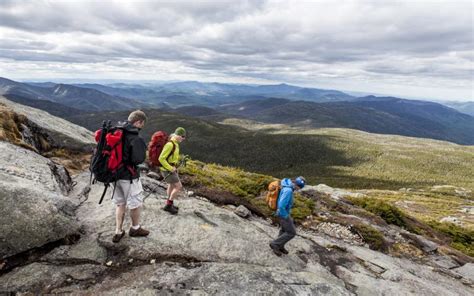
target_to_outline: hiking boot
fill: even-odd
[[[278,257],[282,256],[283,253],[282,252],[279,247],[274,245],[271,242],[269,245],[272,250],[273,250],[274,254],[278,256]]]
[[[282,246],[279,250],[284,254],[289,254],[288,250],[287,250],[283,247]]]
[[[149,231],[145,229],[140,226],[138,229],[134,229],[131,227],[129,231],[129,236],[134,237],[141,237],[148,236],[148,235],[150,232]]]
[[[178,209],[172,205],[168,204],[163,208],[163,210],[168,212],[173,215],[176,215],[178,213]]]
[[[122,230],[122,233],[119,234],[115,234],[112,239],[113,243],[117,243],[122,239],[125,234],[125,231]]]
[[[172,208],[173,207],[177,210],[179,210],[179,207],[174,204],[172,204]]]

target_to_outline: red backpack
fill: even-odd
[[[123,133],[122,129],[118,128],[114,128],[107,131],[105,138],[105,146],[102,152],[102,156],[107,159],[107,169],[112,175],[120,169],[123,165],[123,140],[122,142]],[[102,130],[100,129],[95,132],[95,139],[97,143],[100,141]]]
[[[170,139],[167,133],[163,131],[158,131],[153,134],[151,139],[148,145],[148,149],[149,164],[150,168],[156,168],[161,166],[161,164],[159,160],[160,155],[164,147],[167,142],[170,142]],[[171,141],[173,145],[172,152],[171,150],[170,157],[174,152],[175,148],[175,144]]]
[[[104,191],[99,202],[99,205],[101,203],[108,187],[119,179],[120,173],[124,170],[129,170],[132,175],[136,173],[133,168],[126,166],[123,160],[123,147],[124,131],[123,127],[112,127],[110,121],[106,124],[104,120],[103,127],[95,132],[95,139],[97,143],[97,146],[92,157],[90,167],[92,183],[99,182],[104,183],[105,187]]]

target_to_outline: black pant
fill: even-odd
[[[295,234],[296,236],[296,231],[293,220],[291,217],[285,218],[279,217],[279,223],[281,228],[278,237],[271,244],[280,248],[283,248],[287,242],[294,238]]]

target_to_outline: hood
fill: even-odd
[[[118,126],[123,127],[127,132],[137,134],[139,133],[140,129],[132,125],[130,122],[126,121],[127,122],[120,122]]]
[[[293,181],[292,183],[291,179],[287,178],[285,178],[281,181],[281,185],[282,189],[284,187],[288,187],[293,188]]]

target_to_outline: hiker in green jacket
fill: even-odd
[[[165,205],[164,210],[174,215],[178,213],[178,208],[174,204],[174,200],[182,189],[183,188],[181,182],[179,178],[177,164],[179,163],[180,153],[179,144],[184,140],[186,136],[186,132],[184,128],[178,127],[175,131],[170,137],[170,141],[166,143],[159,157],[159,160],[161,165],[160,170],[165,182],[168,183],[167,194],[167,200]]]

